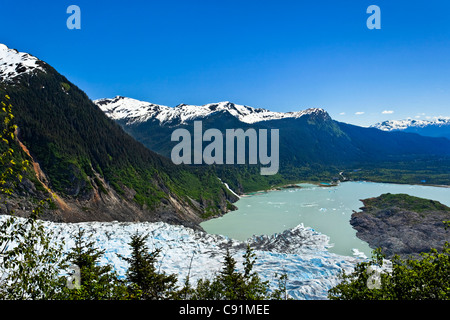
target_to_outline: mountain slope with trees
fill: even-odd
[[[59,221],[117,220],[122,221],[162,221],[184,224],[195,227],[209,214],[221,214],[230,209],[237,198],[218,179],[210,168],[193,168],[175,165],[168,159],[149,150],[123,131],[121,127],[108,118],[88,97],[85,93],[45,62],[38,60],[39,68],[20,70],[13,77],[3,74],[0,84],[0,97],[8,95],[17,128],[17,139],[14,147],[17,151],[17,155],[28,159],[39,168],[34,179],[31,175],[21,183],[21,192],[17,191],[17,196],[9,201],[9,207],[13,207],[19,215],[22,207],[17,199],[21,197],[27,201],[27,197],[42,198],[47,196],[49,189],[54,193],[54,210],[43,214],[44,218]],[[30,158],[21,149],[20,145],[25,146]],[[10,55],[19,54],[14,50],[8,49]],[[2,213],[10,211],[5,206]]]
[[[102,99],[94,101],[109,117],[113,119],[127,132],[150,149],[170,158],[171,149],[179,142],[171,141],[171,133],[178,128],[186,129],[194,136],[194,120],[202,121],[203,132],[211,128],[219,129],[225,135],[226,129],[244,129],[266,130],[279,129],[279,172],[272,176],[261,176],[257,165],[216,165],[215,169],[218,176],[237,192],[248,192],[271,188],[275,185],[303,181],[328,181],[334,178],[342,180],[345,178],[339,173],[344,172],[347,179],[364,179],[388,182],[442,184],[450,184],[450,178],[445,174],[450,168],[450,141],[444,138],[426,137],[411,133],[397,132],[387,132],[374,128],[366,128],[334,121],[324,109],[311,109],[290,113],[278,113],[224,102],[202,106],[190,106],[180,105],[173,108],[161,106],[119,96],[112,99]],[[209,143],[204,141],[203,147]]]

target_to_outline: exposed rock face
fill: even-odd
[[[14,214],[27,217],[42,199],[52,199],[47,209],[40,213],[39,218],[60,222],[103,221],[160,221],[194,227],[201,230],[199,223],[211,214],[221,215],[233,209],[232,203],[239,198],[225,187],[211,170],[176,165],[170,159],[148,149],[129,135],[118,125],[110,119],[89,98],[84,92],[48,64],[29,54],[20,52],[0,44],[0,100],[5,103],[9,101],[17,129],[14,135],[15,140],[11,145],[15,152],[15,163],[28,160],[31,166],[22,174],[24,178],[21,183],[10,181],[12,193],[7,199],[0,193],[0,214]],[[0,163],[1,173],[6,167]]]
[[[444,221],[450,220],[450,208],[443,205],[436,201],[418,198],[402,194],[397,195],[385,194],[379,197],[362,200],[365,206],[361,208],[362,212],[353,212],[350,222],[357,231],[357,237],[369,243],[372,248],[381,248],[383,253],[390,259],[395,253],[404,258],[411,257],[418,257],[421,252],[429,252],[431,248],[442,249],[445,242],[450,240],[450,231],[445,229]]]
[[[29,179],[24,178],[13,193],[10,198],[2,199],[4,202],[0,203],[0,215],[5,214],[13,214],[20,217],[28,217],[32,211],[38,207],[38,200],[51,199],[53,203],[51,207],[45,206],[39,217],[40,219],[56,222],[69,222],[73,223],[91,221],[113,221],[132,222],[143,221],[154,222],[161,221],[177,225],[182,225],[199,230],[203,230],[199,225],[202,220],[199,215],[201,211],[200,205],[195,212],[192,206],[188,206],[179,199],[168,195],[168,199],[163,201],[155,208],[147,208],[140,205],[121,196],[111,188],[107,186],[105,188],[107,193],[101,192],[95,188],[91,191],[91,195],[85,199],[62,197],[53,192],[50,194],[42,191],[36,190],[35,186]]]

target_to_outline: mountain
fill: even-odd
[[[313,108],[302,111],[285,113],[279,112],[274,112],[260,108],[256,109],[248,106],[238,105],[227,101],[225,102],[213,103],[200,106],[182,104],[178,105],[174,108],[169,107],[120,96],[110,99],[106,98],[93,101],[112,119],[116,120],[126,120],[128,125],[143,123],[152,120],[159,121],[160,125],[177,125],[184,124],[190,121],[207,117],[213,113],[222,112],[227,112],[235,117],[240,121],[249,124],[264,121],[289,118],[298,118],[306,114],[319,113],[323,113],[324,109],[315,109]]]
[[[419,135],[434,137],[445,137],[450,139],[450,117],[439,117],[432,120],[416,120],[412,119],[398,120],[388,120],[374,125],[371,127],[377,128],[384,131],[400,131],[421,134]]]
[[[42,198],[53,194],[54,208],[44,213],[44,218],[57,221],[163,221],[197,227],[198,223],[208,216],[221,214],[233,208],[232,204],[237,198],[215,175],[213,171],[206,167],[176,166],[168,159],[148,149],[125,132],[122,128],[109,118],[89,99],[85,93],[46,63],[31,55],[0,45],[0,100],[9,95],[18,128],[17,133],[16,156],[31,160],[30,174],[24,180],[7,206],[0,207],[2,214],[14,209],[19,215],[32,206],[33,198]]]
[[[193,135],[195,120],[201,120],[204,131],[211,128],[219,129],[223,133],[228,129],[279,129],[279,173],[273,176],[262,177],[255,166],[243,165],[238,166],[216,165],[215,169],[220,178],[234,190],[244,192],[259,190],[276,184],[303,180],[320,181],[333,178],[342,179],[342,171],[352,171],[363,168],[353,177],[365,179],[361,172],[372,175],[377,170],[376,174],[387,181],[421,183],[426,177],[427,182],[442,183],[450,183],[450,179],[441,177],[441,171],[449,168],[450,141],[443,138],[431,138],[403,132],[387,132],[374,128],[365,128],[338,122],[332,119],[324,109],[312,108],[296,112],[282,113],[225,102],[207,104],[202,106],[194,106],[181,104],[173,108],[119,96],[109,99],[101,99],[93,102],[109,117],[117,122],[127,132],[150,149],[170,158],[172,148],[179,142],[171,141],[171,133],[178,128],[185,128]],[[423,168],[425,178],[417,173]],[[417,161],[422,161],[423,165],[421,169]]]
[[[34,74],[39,71],[45,73],[45,63],[37,58],[27,53],[19,52],[14,49],[10,49],[5,45],[0,43],[0,81],[10,83],[16,80],[19,76],[27,74]]]

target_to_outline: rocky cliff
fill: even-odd
[[[362,200],[364,204],[360,212],[354,212],[350,221],[351,225],[357,230],[357,237],[367,242],[373,248],[381,248],[383,253],[390,259],[395,253],[405,258],[410,256],[418,257],[421,252],[429,252],[431,248],[442,249],[445,242],[450,240],[450,231],[445,229],[444,221],[450,220],[450,208],[436,201],[414,197],[404,194],[389,194],[384,194],[379,197]]]

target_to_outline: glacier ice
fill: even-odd
[[[141,234],[149,234],[148,245],[150,249],[160,248],[162,253],[159,261],[161,270],[167,273],[175,273],[178,277],[180,284],[184,281],[189,272],[191,283],[195,284],[198,279],[211,277],[221,270],[224,255],[228,247],[233,257],[238,261],[237,267],[242,266],[243,258],[247,244],[253,248],[257,258],[254,268],[264,281],[269,281],[274,289],[277,284],[275,275],[286,273],[288,277],[287,290],[291,298],[298,299],[326,299],[328,290],[339,283],[339,271],[351,272],[357,262],[361,261],[362,257],[337,255],[328,251],[329,246],[329,240],[327,236],[301,225],[278,234],[270,235],[255,236],[243,242],[230,239],[224,236],[210,234],[181,226],[172,225],[161,222],[102,222],[58,223],[43,221],[44,226],[54,242],[64,243],[64,251],[69,251],[74,245],[73,237],[81,227],[91,240],[95,240],[97,247],[105,251],[100,263],[113,265],[119,276],[123,277],[128,267],[127,263],[116,255],[129,256],[131,251],[128,245],[131,235],[137,232]],[[0,219],[0,224],[8,217],[3,215]]]

